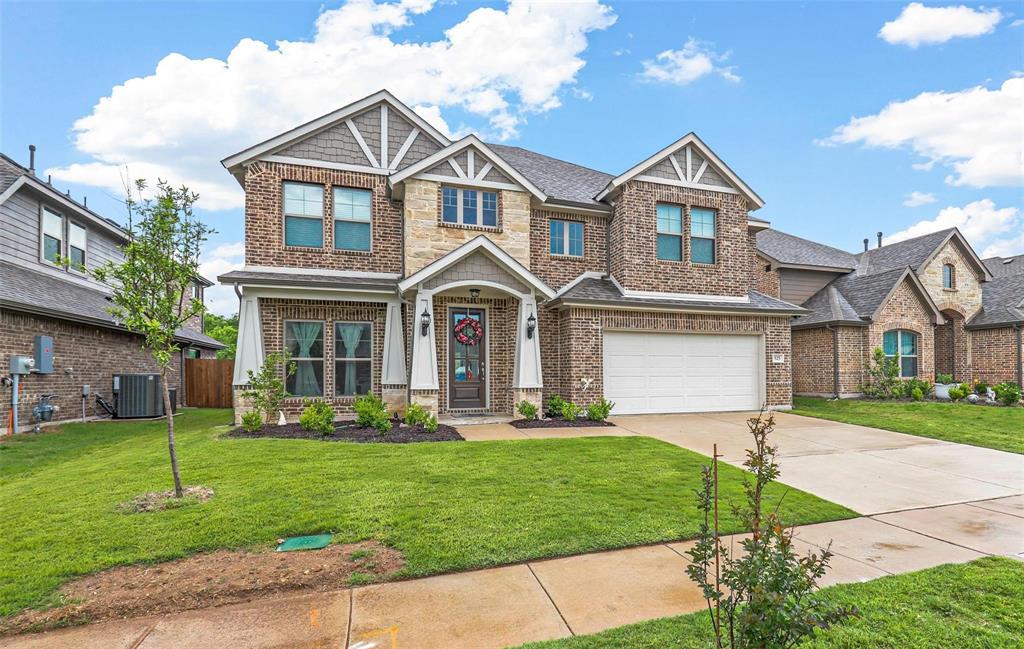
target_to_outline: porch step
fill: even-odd
[[[441,423],[452,426],[461,426],[483,424],[489,424],[506,423],[513,420],[514,417],[506,413],[476,412],[470,413],[450,413],[443,415],[438,418],[439,423]]]

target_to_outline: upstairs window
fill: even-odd
[[[324,351],[323,322],[315,321],[292,321],[284,321],[285,348],[296,367],[296,372],[286,377],[286,390],[291,396],[312,397],[323,397]]]
[[[584,226],[581,222],[552,219],[549,223],[550,247],[550,255],[563,255],[579,257],[583,256]]]
[[[84,227],[76,223],[69,222],[68,227],[68,254],[71,269],[80,272],[85,271],[86,265],[87,232]]]
[[[42,212],[42,255],[43,259],[53,264],[58,264],[63,253],[63,237],[64,221],[62,215],[44,206]]]
[[[955,267],[951,264],[945,264],[943,267],[943,287],[946,289],[955,289]]]
[[[682,261],[683,220],[681,207],[676,205],[657,204],[657,260]]]
[[[715,211],[701,208],[691,208],[691,262],[702,264],[716,264],[715,246],[716,228],[716,216]]]
[[[333,194],[334,232],[334,248],[342,250],[371,251],[372,192],[368,190],[335,187]]]
[[[918,365],[919,336],[915,333],[905,330],[891,330],[883,333],[883,350],[886,357],[892,359],[899,358],[900,368],[899,374],[903,378],[917,377]]]
[[[323,248],[323,187],[318,185],[284,182],[284,192],[285,245],[314,248]]]
[[[497,227],[498,215],[498,203],[497,192],[443,186],[442,191],[442,222],[474,226]]]

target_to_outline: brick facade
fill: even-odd
[[[1011,327],[975,330],[970,330],[974,377],[975,381],[982,380],[992,384],[1004,381],[1024,384],[1024,379],[1021,375],[1022,358],[1020,358],[1021,338],[1024,329],[1015,329]]]
[[[607,271],[607,216],[587,215],[534,209],[531,214],[530,242],[532,267],[531,271],[551,288],[557,290],[583,273],[589,271],[602,273]],[[550,254],[550,221],[553,219],[582,222],[584,226],[584,243],[582,256],[554,255]]]
[[[100,395],[112,402],[112,378],[115,373],[157,373],[158,369],[150,354],[141,347],[141,337],[125,332],[73,323],[67,321],[24,314],[5,309],[0,312],[0,347],[5,365],[10,354],[32,355],[34,335],[51,335],[54,340],[54,372],[50,374],[32,374],[22,377],[19,401],[20,429],[25,430],[32,428],[32,409],[42,394],[56,394],[55,404],[61,409],[54,415],[54,421],[80,420],[82,416],[82,385],[89,385],[92,393],[86,400],[86,417],[91,418],[105,414],[95,405],[95,395]],[[8,433],[11,404],[11,388],[0,388],[0,430]],[[179,389],[182,360],[180,352],[169,367],[168,383],[171,388]],[[183,399],[179,391],[179,406]]]
[[[611,270],[616,279],[628,290],[714,295],[743,296],[754,285],[752,275],[754,253],[747,227],[748,205],[740,195],[708,190],[698,190],[631,180],[624,184],[610,224],[610,244],[609,255]],[[656,207],[659,202],[683,206],[683,261],[665,261],[656,259]],[[716,211],[716,264],[710,265],[690,263],[690,207],[710,208]]]
[[[934,323],[929,306],[912,287],[910,280],[906,279],[896,290],[867,329],[867,352],[869,356],[876,347],[882,347],[884,332],[895,329],[909,330],[919,334],[918,361],[918,378],[934,382]]]
[[[246,208],[245,213],[246,265],[398,273],[402,272],[402,205],[388,198],[386,177],[382,175],[261,161],[249,165],[245,179]],[[284,246],[283,184],[286,180],[324,186],[323,248]],[[371,252],[336,250],[333,245],[333,187],[346,187],[372,190]]]
[[[753,261],[752,274],[754,283],[753,289],[765,295],[779,299],[781,299],[781,278],[778,270],[771,270],[770,263],[759,255],[753,253],[752,257]],[[756,241],[754,233],[750,233],[750,244],[752,248],[756,248]]]

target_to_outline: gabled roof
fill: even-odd
[[[449,145],[430,156],[388,177],[389,186],[394,186],[408,179],[428,170],[447,159],[470,147],[477,149],[483,154],[501,171],[520,185],[540,201],[544,202],[547,198],[545,193],[472,133]],[[486,172],[481,168],[481,174]],[[452,179],[457,183],[458,179]]]
[[[768,229],[757,232],[756,239],[757,249],[760,253],[778,266],[843,271],[850,271],[857,267],[857,258],[848,252],[773,229]]]
[[[478,251],[482,252],[498,263],[524,284],[533,288],[545,298],[552,298],[556,293],[521,263],[495,244],[485,235],[481,234],[444,255],[398,283],[399,292],[404,292],[425,281],[461,260]]]
[[[1003,277],[1010,275],[1024,274],[1024,254],[1008,257],[993,257],[982,260],[986,267],[994,278]]]
[[[835,279],[804,303],[804,307],[813,313],[806,318],[802,317],[794,321],[794,327],[803,328],[812,325],[820,326],[824,324],[861,324],[874,320],[904,280],[908,280],[929,310],[934,321],[943,322],[942,315],[915,272],[909,267],[902,267],[867,275],[855,273],[848,273]]]
[[[982,309],[968,322],[967,327],[972,329],[991,328],[1020,324],[1024,324],[1024,274],[1016,274],[995,278],[982,284]]]
[[[223,166],[233,173],[242,165],[262,156],[272,153],[297,141],[334,126],[382,101],[397,111],[406,119],[443,146],[448,146],[451,142],[447,137],[386,90],[381,90],[377,92],[271,138],[225,158],[221,162]]]
[[[764,205],[764,201],[748,186],[694,133],[690,132],[675,142],[611,180],[603,190],[594,197],[600,202],[612,193],[623,184],[677,151],[691,145],[731,184],[751,203],[753,211]],[[701,189],[716,190],[714,185],[702,185],[686,180],[679,180],[674,183]],[[688,179],[689,170],[684,174]]]
[[[856,311],[837,288],[830,284],[806,301],[802,306],[810,312],[794,321],[794,328],[803,328],[828,324],[863,326],[869,324]]]
[[[490,148],[504,159],[525,177],[547,195],[549,203],[561,203],[603,209],[608,209],[608,205],[593,199],[615,176],[518,147],[495,144],[489,144]]]
[[[934,258],[948,241],[955,240],[967,258],[986,279],[992,275],[957,228],[949,228],[866,251],[858,254],[858,273],[869,274],[908,266],[919,272]]]

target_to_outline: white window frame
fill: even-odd
[[[711,208],[707,208],[698,206],[693,206],[689,208],[690,216],[690,225],[688,235],[690,240],[689,251],[689,263],[703,266],[714,266],[718,264],[717,243],[717,221],[718,211]],[[698,210],[712,213],[712,221],[713,235],[709,237],[707,236],[698,236],[693,233],[695,225],[693,211]],[[693,260],[694,250],[693,241],[697,239],[711,241],[712,249],[712,256],[713,260],[709,262]]]
[[[39,258],[42,263],[58,268],[63,268],[60,264],[47,259],[45,255],[45,242],[48,235],[45,230],[45,221],[47,211],[60,219],[60,237],[58,247],[58,259],[63,258],[65,254],[67,238],[66,227],[67,220],[63,213],[53,209],[45,205],[41,205],[40,209],[39,224]]]
[[[67,255],[69,262],[68,269],[73,272],[84,275],[88,266],[88,229],[83,225],[70,219],[66,219],[67,224],[66,231],[67,244],[66,242]],[[82,250],[83,256],[82,268],[77,268],[71,260],[71,249],[79,246],[73,246],[71,242],[71,230],[73,226],[81,229],[84,237],[84,247],[78,249]]]
[[[886,359],[898,360],[899,378],[906,379],[917,378],[920,374],[920,355],[921,335],[911,330],[905,329],[892,329],[883,332],[883,350],[884,348],[884,334],[891,332],[896,332],[896,355],[891,355],[885,354]],[[908,334],[916,338],[915,345],[916,354],[902,354],[902,338],[904,334]],[[917,370],[913,376],[903,376],[902,358],[911,358],[915,359],[915,369]]]
[[[373,251],[373,191],[370,189],[337,185],[332,187],[331,193],[332,203],[331,207],[333,223],[335,231],[333,234],[331,244],[332,249],[336,251],[359,253],[369,253]],[[370,213],[368,221],[352,217],[337,217],[336,196],[339,190],[345,191],[362,192],[369,194],[370,198]],[[370,245],[368,249],[344,248],[340,248],[336,246],[337,229],[336,225],[338,221],[363,224],[368,224],[370,229],[369,239]]]
[[[328,338],[326,334],[327,321],[312,319],[292,318],[282,319],[282,351],[287,354],[288,352],[287,339],[288,331],[287,324],[292,322],[299,323],[317,323],[321,325],[322,345],[322,356],[318,357],[307,357],[289,356],[289,362],[308,361],[319,361],[322,363],[321,384],[321,391],[320,395],[296,395],[289,393],[287,399],[293,399],[320,398],[327,398],[327,382],[326,363]],[[286,368],[283,368],[285,385],[287,386],[288,376]]]
[[[281,232],[282,236],[282,243],[285,247],[310,250],[324,249],[328,244],[324,230],[325,214],[324,216],[325,189],[324,185],[307,182],[288,180],[281,181],[281,192],[282,228]],[[321,192],[321,212],[319,219],[321,226],[321,246],[304,246],[293,244],[288,244],[287,239],[287,218],[302,218],[312,220],[318,218],[303,214],[289,214],[287,210],[287,202],[285,196],[285,189],[288,184],[312,187],[318,187]]]
[[[581,258],[585,256],[586,244],[585,245],[586,227],[585,222],[566,219],[550,219],[548,231],[549,235],[549,254],[553,256],[564,257]],[[563,231],[562,236],[562,253],[552,252],[550,238],[551,229],[550,222],[561,222]],[[570,224],[577,224],[582,228],[581,233],[581,250],[579,254],[574,254],[570,252]]]
[[[447,225],[455,225],[490,230],[498,230],[500,221],[500,203],[497,190],[474,187],[464,187],[453,185],[442,185],[441,213],[439,215],[441,223]],[[456,191],[457,207],[457,214],[456,221],[445,221],[444,216],[444,202],[443,198],[445,189],[452,189]],[[464,223],[464,191],[471,191],[476,193],[476,214],[477,218],[475,223]],[[495,225],[485,225],[483,221],[484,209],[483,210],[484,193],[490,193],[495,194]]]
[[[372,394],[375,388],[374,377],[374,358],[373,354],[374,342],[374,327],[372,321],[352,320],[339,321],[332,322],[332,344],[334,345],[333,354],[334,358],[333,377],[334,383],[332,393],[335,398],[346,399],[354,399],[360,395],[343,395],[338,393],[338,366],[339,362],[361,362],[368,361],[370,366],[370,385],[368,394]],[[364,358],[360,357],[346,358],[338,357],[338,351],[336,330],[339,324],[343,325],[347,324],[364,325],[369,325],[370,347],[370,355]]]
[[[681,263],[686,261],[686,256],[687,252],[685,243],[686,231],[686,211],[683,205],[666,202],[658,202],[655,206],[656,235],[655,238],[655,259],[658,261],[665,261],[675,263]],[[660,230],[657,217],[657,205],[665,205],[665,206],[679,209],[680,219],[680,232],[672,232]],[[680,248],[680,259],[666,259],[658,256],[658,252],[657,237],[661,235],[672,236],[678,237]]]

